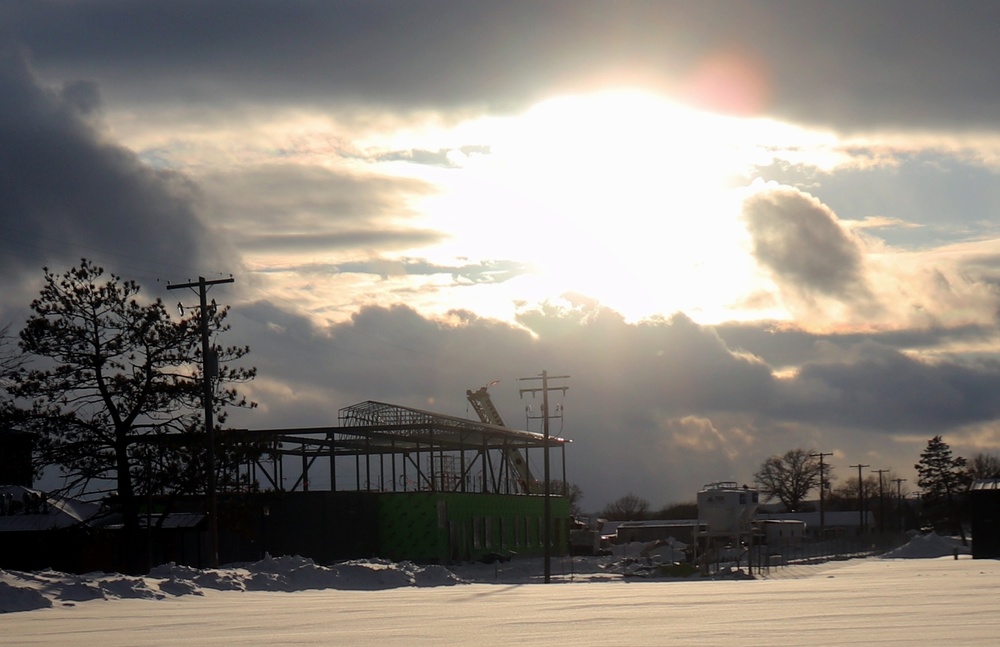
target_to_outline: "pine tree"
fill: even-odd
[[[921,454],[920,461],[914,466],[918,473],[918,486],[923,490],[922,499],[924,506],[924,516],[936,527],[943,524],[949,525],[949,530],[960,532],[964,543],[965,537],[959,518],[956,501],[956,495],[968,486],[968,474],[965,468],[966,460],[960,457],[953,457],[950,446],[938,435],[929,440],[926,448]]]
[[[142,495],[179,489],[190,491],[205,482],[204,453],[194,447],[203,444],[204,433],[200,320],[201,312],[194,318],[173,320],[160,299],[139,302],[139,285],[114,275],[104,276],[104,270],[86,259],[60,276],[46,269],[43,289],[31,305],[33,312],[20,334],[20,347],[27,362],[12,375],[11,393],[33,404],[27,422],[37,434],[37,460],[60,467],[68,487],[90,494],[98,484],[114,484],[114,503],[123,516],[127,569],[137,568],[139,502]],[[229,385],[253,379],[256,370],[227,366],[249,352],[246,347],[214,348],[220,362],[214,406],[217,423],[224,423],[227,407],[253,407]],[[224,331],[225,308],[207,314],[212,330]]]

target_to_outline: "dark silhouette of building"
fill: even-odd
[[[983,479],[975,482],[969,490],[969,506],[971,521],[972,544],[971,551],[974,558],[1000,558],[1000,479]]]
[[[33,447],[33,438],[31,434],[23,432],[8,430],[1,430],[0,435],[0,485],[15,485],[29,488],[33,487],[32,455]]]

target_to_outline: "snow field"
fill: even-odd
[[[1000,561],[952,557],[954,541],[917,537],[891,559],[852,560],[776,571],[776,578],[747,580],[636,580],[611,572],[614,559],[573,561],[572,581],[554,562],[555,583],[538,585],[539,559],[495,565],[471,564],[449,569],[375,560],[323,567],[301,558],[278,558],[243,567],[204,571],[164,565],[143,578],[98,574],[78,576],[50,572],[26,573],[0,572],[0,609],[17,612],[19,605],[32,611],[0,614],[0,642],[5,645],[266,645],[494,645],[533,644],[582,646],[616,644],[647,645],[907,645],[918,644],[993,645],[1000,634]]]

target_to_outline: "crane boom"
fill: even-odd
[[[507,426],[488,393],[488,387],[483,386],[475,391],[467,390],[467,398],[482,422],[502,427]],[[503,452],[506,459],[517,473],[519,482],[526,493],[536,493],[539,489],[538,484],[532,474],[523,454],[515,447],[504,445]]]
[[[482,387],[475,391],[467,390],[467,396],[468,400],[476,411],[481,421],[485,423],[503,427],[507,426],[488,393],[488,387]]]

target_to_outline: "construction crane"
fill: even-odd
[[[467,389],[467,398],[482,422],[501,427],[508,427],[492,400],[488,392],[488,387],[484,386],[474,391]],[[518,476],[518,481],[523,491],[527,493],[538,493],[542,489],[533,476],[523,454],[516,448],[505,444],[502,451],[506,459],[516,472]]]

